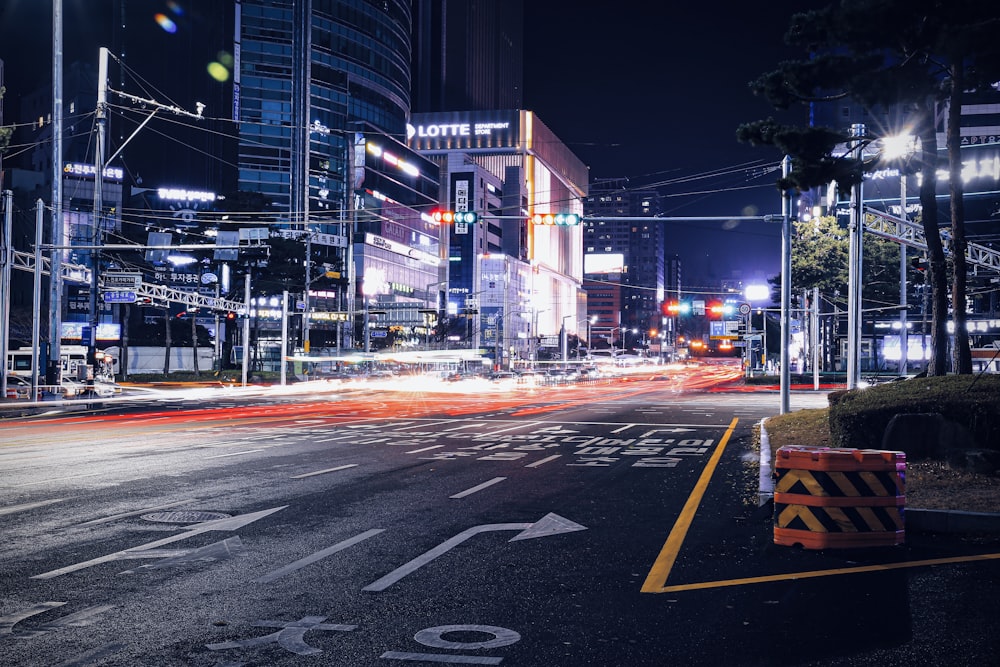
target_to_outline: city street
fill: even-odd
[[[189,401],[175,397],[0,420],[0,527],[0,665],[344,665],[461,664],[542,666],[991,664],[1000,656],[1000,541],[995,536],[909,535],[902,547],[813,551],[773,545],[770,507],[758,505],[759,455],[750,447],[753,424],[778,412],[778,393],[711,391],[725,373],[712,365],[677,373],[656,373],[559,386],[446,383],[391,386],[310,387],[296,392],[205,391]],[[792,410],[826,405],[825,393],[792,392]]]

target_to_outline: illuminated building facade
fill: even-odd
[[[587,167],[529,110],[475,111],[414,114],[408,129],[409,145],[419,153],[438,163],[445,173],[441,201],[451,207],[459,206],[458,192],[453,189],[451,170],[467,172],[472,164],[493,176],[493,187],[500,186],[500,200],[497,210],[478,210],[486,237],[499,230],[500,251],[509,264],[519,262],[528,267],[530,278],[525,297],[518,297],[518,304],[505,304],[507,311],[529,312],[534,336],[555,336],[563,325],[572,333],[580,335],[586,330],[583,279],[582,226],[530,225],[532,214],[562,212],[582,214],[582,199],[587,193]],[[485,201],[489,197],[481,192],[479,180],[473,179],[469,195],[474,200]],[[448,262],[482,262],[478,254],[470,250]],[[450,286],[476,292],[476,284]]]
[[[659,212],[659,195],[655,191],[629,189],[627,178],[594,181],[584,202],[584,254],[589,317],[596,317],[591,330],[598,336],[621,335],[616,328],[635,332],[636,340],[661,327],[662,314],[660,308],[665,296],[666,280],[664,253],[666,242],[665,222],[653,219]],[[634,342],[631,334],[626,337],[628,343]],[[591,295],[601,295],[596,301]]]

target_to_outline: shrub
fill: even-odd
[[[979,377],[967,375],[951,375],[938,377],[917,378],[861,389],[833,392],[829,395],[830,410],[829,419],[832,443],[838,447],[881,448],[883,435],[891,419],[899,414],[937,413],[968,428],[978,447],[1000,450],[1000,376],[990,375]]]

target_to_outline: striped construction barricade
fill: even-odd
[[[790,446],[779,448],[775,458],[774,517],[774,543],[787,546],[801,546],[808,549],[842,548],[898,545],[904,542],[905,476],[905,452],[848,448],[815,448]]]

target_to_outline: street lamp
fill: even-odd
[[[907,372],[908,359],[907,310],[908,305],[906,272],[908,267],[907,256],[907,247],[904,242],[900,242],[900,308],[899,312],[900,328],[899,339],[900,343],[899,376],[905,376]],[[882,159],[905,161],[918,150],[919,139],[908,133],[904,133],[899,135],[884,137],[880,140],[882,148]],[[904,170],[900,169],[900,206],[899,219],[905,222],[907,218],[906,206],[907,192],[907,177]]]

